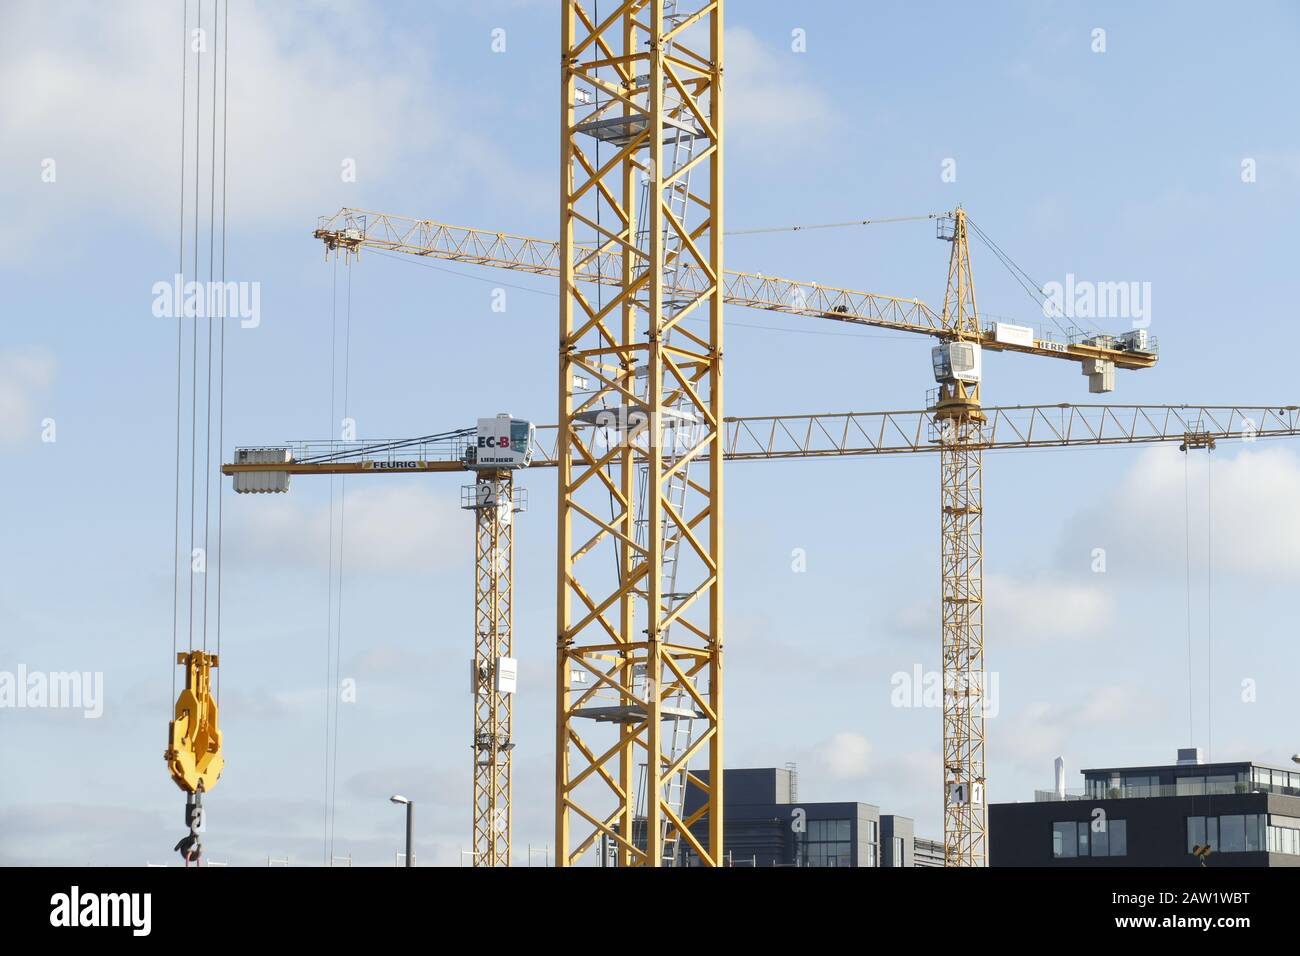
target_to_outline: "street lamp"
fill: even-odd
[[[410,868],[413,865],[412,854],[412,841],[413,827],[412,823],[413,809],[413,801],[400,795],[394,795],[390,797],[390,802],[400,805],[405,805],[406,809],[406,860],[405,865]]]
[[[1294,763],[1300,764],[1300,754],[1294,754],[1291,758]]]

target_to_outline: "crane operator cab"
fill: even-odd
[[[514,419],[506,412],[491,418],[478,419],[473,443],[465,451],[465,461],[469,467],[484,470],[518,469],[527,467],[532,460],[535,432],[534,424],[525,420]]]
[[[941,384],[945,384],[958,381],[976,385],[981,381],[982,363],[981,347],[976,343],[961,341],[951,341],[932,348],[932,362],[936,381]]]

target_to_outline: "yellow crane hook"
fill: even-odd
[[[186,684],[176,701],[174,718],[169,724],[169,745],[164,755],[172,778],[180,789],[188,793],[211,792],[223,769],[224,759],[221,753],[222,735],[219,729],[217,706],[210,689],[210,669],[219,665],[218,656],[199,651],[177,653],[177,664],[186,666]]]

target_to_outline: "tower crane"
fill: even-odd
[[[475,653],[470,673],[474,702],[472,825],[475,866],[500,866],[509,864],[511,832],[511,703],[515,688],[513,646],[513,515],[527,502],[513,484],[513,473],[520,468],[553,468],[559,464],[559,429],[554,425],[537,426],[501,415],[470,428],[399,440],[364,442],[301,442],[236,449],[233,461],[221,467],[238,492],[288,492],[292,475],[476,474],[476,483],[462,490],[462,505],[475,512]],[[986,407],[975,451],[1181,442],[1183,446],[1208,447],[1221,440],[1300,437],[1300,408],[1293,406],[1066,405]],[[730,461],[782,460],[937,452],[948,468],[947,419],[936,409],[906,411],[738,417],[724,419],[724,457]],[[598,435],[620,424],[595,422],[582,428],[586,447],[600,447],[620,440]],[[674,829],[668,832],[669,845],[686,838]],[[632,440],[642,445],[644,432]]]
[[[527,509],[527,493],[514,485],[514,473],[530,464],[535,442],[532,423],[502,414],[477,421],[477,426],[406,441],[372,443],[360,446],[331,442],[236,449],[234,462],[222,466],[223,474],[232,475],[235,493],[287,493],[291,474],[369,474],[468,471],[476,475],[474,484],[462,487],[461,505],[475,514],[474,653],[470,663],[470,687],[473,700],[472,862],[479,867],[509,866],[511,853],[511,801],[512,701],[518,679],[513,651],[513,591],[514,515]]]
[[[1078,362],[1095,393],[1113,390],[1115,368],[1145,369],[1158,362],[1157,341],[1141,328],[1116,336],[1098,335],[1062,342],[1023,326],[979,321],[972,278],[966,213],[961,207],[938,219],[938,237],[951,243],[944,303],[937,311],[918,298],[903,298],[756,273],[727,270],[718,272],[723,302],[762,310],[924,334],[940,340],[931,355],[939,387],[933,406],[944,450],[941,456],[941,623],[944,683],[945,859],[949,865],[982,865],[986,859],[984,720],[978,701],[983,664],[982,433],[988,422],[980,406],[982,351],[1003,351]],[[370,249],[566,278],[571,288],[618,288],[638,254],[628,239],[604,236],[598,245],[563,244],[525,236],[349,208],[320,219],[314,234],[330,252],[352,255]],[[670,302],[700,304],[710,289],[710,269],[682,254],[673,259],[662,295]],[[579,809],[577,814],[612,841],[611,824]],[[601,380],[602,375],[569,369],[561,382]],[[620,800],[629,788],[608,774],[598,774]],[[604,389],[618,406],[619,380],[606,375]],[[707,813],[715,814],[721,806],[715,799],[703,801]],[[591,414],[592,396],[583,395],[581,411]],[[567,847],[567,838],[557,821],[557,843]],[[618,539],[614,529],[600,528],[596,535]],[[562,726],[571,710],[557,704]],[[556,730],[560,737],[572,739],[572,727]],[[581,466],[590,469],[591,455],[581,456]],[[559,782],[561,803],[571,799]],[[599,604],[585,601],[590,616]],[[607,457],[600,465],[623,464]],[[583,760],[595,758],[577,747]],[[569,772],[557,767],[557,781]]]

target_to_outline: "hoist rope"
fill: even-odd
[[[210,308],[204,308],[207,337],[204,479],[204,504],[203,557],[202,648],[206,655],[207,649],[209,581],[208,562],[210,556],[211,504],[212,389],[213,353],[213,322]],[[220,40],[216,6],[214,1],[213,25],[212,86],[213,110],[210,136],[209,231],[209,250],[208,273],[210,290],[215,277],[216,187],[217,81],[217,58],[215,54]],[[224,295],[220,313],[224,315]],[[209,294],[208,303],[213,298]]]
[[[171,674],[171,695],[167,711],[171,714],[176,696],[176,656],[178,648],[180,572],[179,558],[180,532],[180,492],[182,397],[183,364],[183,328],[180,317],[176,315],[177,335],[176,382],[175,474],[174,483],[174,534],[171,561],[173,568],[172,649],[169,667]],[[180,142],[180,216],[178,250],[178,275],[184,272],[186,134],[186,92],[188,73],[188,50],[184,41],[188,34],[188,4],[182,10],[182,64]]]
[[[222,158],[221,173],[222,193],[221,216],[221,275],[222,289],[226,289],[227,225],[228,89],[229,62],[228,58],[229,42],[229,0],[225,1],[223,29],[224,41],[223,52],[222,103]],[[218,500],[217,533],[216,650],[219,659],[221,653],[223,525],[223,507],[224,495],[219,484]],[[218,454],[224,449],[224,366],[226,316],[224,311],[226,298],[223,294],[223,304],[219,348],[220,354],[218,412]],[[217,702],[220,707],[221,668],[218,667],[216,683]]]
[[[1194,668],[1191,603],[1192,598],[1191,583],[1190,528],[1190,490],[1189,453],[1184,449],[1185,473],[1184,477],[1185,521],[1185,569],[1187,645],[1188,655],[1188,686],[1189,746],[1195,746],[1194,723]]]
[[[1213,448],[1207,448],[1207,535],[1206,582],[1207,686],[1207,716],[1206,761],[1212,762],[1213,697],[1212,692],[1213,671],[1212,654],[1213,624],[1213,590],[1213,542],[1212,527],[1213,521],[1212,464]]]
[[[335,636],[334,681],[331,690],[334,700],[333,749],[330,794],[329,849],[331,866],[334,858],[334,851],[337,781],[339,726],[342,603],[344,590],[344,528],[346,508],[346,476],[341,477],[340,488],[337,607],[335,623]],[[349,409],[351,302],[351,265],[347,263],[345,330],[343,398],[343,416],[347,420]]]
[[[178,257],[170,315],[177,325],[173,539],[173,583],[171,681],[172,700],[176,700],[183,574],[187,648],[190,655],[208,651],[210,619],[215,611],[214,633],[219,656],[221,611],[220,556],[222,529],[221,478],[216,483],[217,584],[214,598],[210,581],[213,529],[213,436],[215,430],[218,456],[224,439],[224,350],[226,310],[225,279],[226,265],[228,44],[225,37],[229,11],[217,0],[212,0],[210,29],[205,25],[203,0],[195,0],[196,14],[192,29],[187,0],[182,5],[182,45]],[[203,778],[193,790],[189,774],[181,778],[173,764],[172,773],[188,792],[186,820],[191,832],[174,847],[183,854],[187,866],[201,859],[201,843]],[[206,273],[201,272],[202,181],[204,106],[210,106],[208,242]],[[182,547],[182,466],[185,412],[189,416],[189,513],[188,554]],[[188,143],[189,115],[188,102],[189,58],[194,53],[194,139],[192,172]],[[184,398],[184,345],[188,327],[190,347],[190,395],[187,409]],[[211,92],[204,98],[202,56],[212,57]],[[221,178],[220,281],[218,285],[217,178]],[[191,723],[189,742],[173,746],[192,746],[194,722],[203,722],[202,711],[185,715]],[[200,319],[205,324],[204,365],[199,367]],[[200,407],[197,385],[204,380],[204,398]],[[205,438],[202,455],[197,451],[200,430]],[[193,208],[189,207],[190,175],[193,179]],[[202,595],[196,594],[198,574],[202,575]],[[201,528],[198,516],[200,497],[204,508]],[[197,415],[201,406],[205,410],[202,428]],[[221,675],[218,670],[216,693],[219,700]],[[218,162],[218,134],[221,138],[220,166]],[[192,656],[186,686],[194,667]],[[194,248],[186,250],[187,235]],[[218,132],[218,110],[223,118]],[[176,756],[169,749],[168,762]]]
[[[198,378],[197,321],[191,330],[191,361],[190,444],[190,531],[187,566],[188,622],[188,651],[194,651],[194,596],[193,563],[196,534],[196,500],[197,484],[196,475],[197,453],[197,384]],[[199,267],[201,126],[201,45],[193,43],[196,63],[196,87],[194,177],[193,281],[197,284]],[[202,0],[197,0],[197,29],[202,30]]]
[[[346,476],[337,483],[331,474],[328,520],[327,628],[325,653],[326,667],[324,727],[324,815],[322,836],[324,864],[329,867],[333,864],[337,787],[338,735],[340,700],[342,599],[344,578],[344,531],[346,508]],[[331,284],[330,431],[342,424],[335,418],[339,408],[338,367],[338,257],[335,257]],[[345,260],[346,277],[345,294],[343,378],[341,403],[344,420],[348,418],[350,382],[351,276],[350,262]],[[335,520],[336,510],[338,533],[335,538]]]
[[[725,236],[751,235],[784,232],[793,232],[840,228],[880,224],[931,220],[939,218],[941,214],[932,213],[920,215],[885,217],[838,222],[744,229],[723,231]]]
[[[334,509],[336,476],[331,475],[329,484],[327,598],[327,623],[325,657],[326,664],[324,728],[324,771],[323,782],[324,814],[322,840],[323,860],[325,867],[330,865],[328,837],[330,809],[330,720],[334,697],[331,687],[331,651],[333,639],[334,551]],[[330,411],[329,435],[334,435],[336,385],[337,325],[337,286],[338,258],[336,255],[333,262],[331,290]]]

